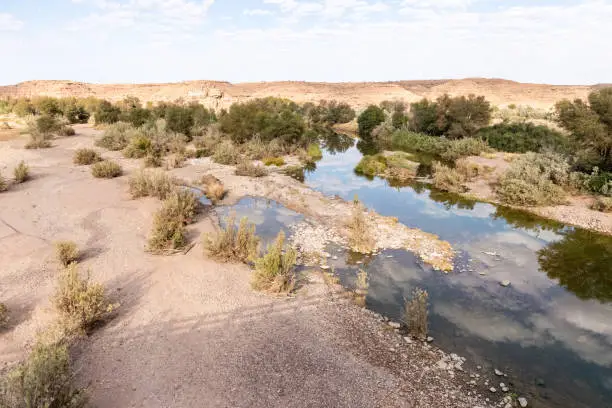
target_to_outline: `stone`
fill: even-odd
[[[434,338],[430,336],[425,340],[429,343],[432,342],[433,342]]]
[[[322,264],[321,269],[325,270],[329,270],[330,268],[331,267],[327,265],[323,265]]]
[[[412,344],[412,339],[409,337],[403,337],[404,341],[408,344]]]
[[[478,365],[477,364],[477,368],[478,370],[482,369],[482,366]]]
[[[503,376],[505,374],[499,370],[497,368],[495,369],[494,370],[495,375],[499,376]]]
[[[511,403],[506,403],[504,406],[504,408],[513,408],[513,407]]]
[[[395,329],[399,329],[401,327],[400,323],[391,321],[387,323],[389,324],[388,325],[393,328]]]
[[[445,362],[441,360],[442,361],[438,361],[437,365],[436,363],[437,368],[441,369],[442,370],[447,370],[448,368],[448,364]]]
[[[505,281],[500,282],[500,285],[504,287],[506,287],[510,285],[512,283],[508,280],[503,280]]]
[[[489,388],[489,391],[493,393],[494,393],[498,390],[494,387],[490,387],[492,388]]]
[[[528,406],[528,404],[527,399],[523,397],[519,397],[518,400],[520,407],[524,408]]]
[[[508,392],[509,390],[509,388],[505,386],[503,387],[501,387],[502,392]]]

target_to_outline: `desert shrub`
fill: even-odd
[[[24,161],[20,161],[20,162],[14,169],[14,174],[15,182],[18,183],[22,183],[26,181],[30,178],[29,169],[29,168],[25,163]]]
[[[385,114],[383,110],[379,107],[374,105],[370,105],[360,114],[357,120],[358,126],[358,132],[361,137],[366,139],[371,137],[372,131],[380,124],[385,121]]]
[[[299,165],[294,165],[296,166],[289,166],[285,167],[282,171],[282,173],[291,177],[301,182],[304,182],[305,178],[305,169],[304,167]]]
[[[170,169],[174,169],[183,167],[185,165],[186,159],[185,155],[181,153],[176,153],[166,158],[165,167],[165,168]]]
[[[211,175],[204,175],[199,183],[205,186],[205,193],[206,197],[210,199],[213,204],[223,199],[227,192],[222,182],[217,178]]]
[[[0,302],[0,329],[4,328],[7,324],[9,319],[9,311],[5,304]]]
[[[459,159],[455,164],[455,169],[458,173],[464,177],[467,182],[475,178],[484,174],[484,168],[477,163],[471,162],[466,159]]]
[[[79,251],[76,243],[72,241],[59,241],[55,243],[56,255],[58,260],[63,266],[67,266],[72,263],[77,261],[79,256]]]
[[[174,177],[160,170],[150,171],[144,170],[140,170],[131,175],[128,181],[130,195],[131,193],[132,198],[137,198],[149,196],[155,197],[163,200],[171,194],[176,189],[176,181]]]
[[[123,122],[118,122],[108,126],[104,131],[103,135],[95,141],[96,146],[102,147],[113,151],[117,151],[126,148],[129,142],[128,134],[133,128],[130,124]]]
[[[68,349],[66,345],[57,343],[48,345],[39,342],[34,347],[27,360],[8,372],[0,384],[0,407],[15,408],[84,408],[87,404],[87,397],[84,390],[78,389],[73,385],[74,375],[71,370]]]
[[[364,156],[355,168],[355,172],[366,175],[372,177],[376,175],[380,175],[384,173],[387,168],[387,161],[384,155],[379,154],[372,156]]]
[[[420,101],[411,104],[410,109],[409,127],[412,131],[432,135],[441,135],[436,124],[437,120],[437,107],[436,103],[424,98]]]
[[[4,177],[3,177],[1,173],[0,174],[0,192],[4,192],[4,191],[8,190],[8,183]]]
[[[355,198],[351,218],[348,223],[349,237],[349,246],[353,251],[363,253],[369,253],[373,251],[376,244],[374,239],[371,234],[372,233],[364,215],[364,210],[362,205],[357,198]]]
[[[590,175],[583,175],[582,179],[584,189],[590,192],[603,195],[612,197],[612,172],[601,172],[598,167],[595,167]]]
[[[163,162],[161,155],[156,153],[148,153],[144,158],[143,162],[145,167],[150,168],[157,168],[162,166]]]
[[[529,151],[533,152],[554,151],[565,151],[568,141],[566,137],[560,133],[548,127],[534,124],[527,122],[520,123],[503,123],[480,129],[477,136],[486,141],[489,146],[497,150],[507,152],[525,153]]]
[[[153,143],[151,139],[146,136],[142,134],[135,134],[130,138],[128,144],[123,151],[123,155],[128,158],[142,158],[153,152]]]
[[[270,153],[269,144],[263,142],[259,137],[255,136],[247,142],[241,145],[241,150],[247,158],[254,159],[258,160],[268,156]]]
[[[527,153],[511,163],[511,167],[501,176],[496,192],[499,199],[503,202],[509,204],[533,206],[559,204],[565,201],[565,192],[563,187],[569,185],[569,165],[563,157],[550,153],[545,154]]]
[[[484,152],[487,152],[491,150],[487,144],[482,140],[475,138],[464,138],[466,139],[454,140],[449,143],[447,149],[440,155],[442,159],[450,161],[458,160],[458,158],[470,156],[477,156]]]
[[[438,162],[434,162],[433,167],[433,185],[440,190],[458,193],[463,192],[466,190],[463,184],[467,178],[456,169],[447,166]]]
[[[176,132],[181,133],[188,136],[190,135],[190,131],[194,124],[194,119],[190,108],[176,105],[167,107],[165,114],[165,119],[167,123],[167,129]]]
[[[261,166],[256,165],[249,161],[244,161],[236,167],[235,174],[240,176],[259,177],[263,177],[269,174],[268,173],[267,169]]]
[[[263,159],[263,161],[264,165],[268,166],[272,166],[273,165],[279,167],[284,166],[285,162],[283,157],[268,157]]]
[[[12,110],[16,115],[20,117],[24,117],[36,114],[36,111],[30,100],[24,98],[20,98],[13,107]]]
[[[97,162],[102,161],[102,158],[99,153],[92,149],[83,148],[75,151],[73,158],[73,163],[79,165],[90,165]]]
[[[155,253],[162,253],[182,249],[188,244],[185,235],[185,225],[191,222],[195,216],[198,206],[198,202],[197,197],[190,191],[186,190],[174,191],[162,204],[162,207],[154,216],[153,228],[148,242],[149,250]]]
[[[591,209],[602,212],[606,212],[607,213],[612,212],[612,197],[597,197],[591,206]]]
[[[217,145],[212,156],[213,161],[220,164],[229,165],[234,165],[238,163],[240,159],[240,156],[238,150],[231,141],[224,141]]]
[[[113,124],[119,121],[121,114],[121,109],[107,101],[101,101],[98,106],[96,111],[94,115],[95,123],[98,124]]]
[[[113,178],[121,176],[123,172],[122,167],[118,164],[112,161],[105,160],[96,163],[91,166],[92,175],[97,178]]]
[[[33,149],[48,148],[52,146],[50,139],[53,137],[51,135],[35,134],[30,134],[30,139],[24,147],[27,149]]]
[[[410,152],[420,152],[439,156],[449,148],[450,141],[444,138],[436,137],[405,130],[401,130],[394,133],[392,139],[392,143],[394,148]]]
[[[307,150],[307,155],[313,160],[320,160],[323,156],[322,152],[318,144],[316,143],[312,143],[308,145]]]
[[[76,134],[75,129],[69,126],[63,125],[57,130],[57,134],[60,136],[73,136]]]
[[[83,106],[79,106],[75,104],[76,105],[71,105],[64,108],[64,116],[68,121],[68,122],[72,124],[81,123],[88,123],[90,117],[90,113]]]
[[[60,314],[66,327],[71,330],[82,331],[88,331],[97,323],[103,320],[115,307],[115,305],[110,304],[107,299],[104,286],[100,284],[90,282],[89,276],[85,278],[81,277],[78,271],[78,267],[76,263],[71,263],[60,273],[57,290],[53,298],[54,305]]]
[[[242,218],[238,227],[236,227],[235,216],[232,215],[225,221],[226,227],[214,235],[206,234],[203,237],[203,242],[206,253],[213,259],[223,262],[241,262],[246,263],[253,260],[257,255],[259,244],[259,239],[255,233],[255,225],[249,223],[247,218]]]
[[[45,135],[49,135],[58,131],[61,126],[57,119],[53,116],[43,115],[30,120],[27,124],[28,128],[28,133],[33,134]]]
[[[295,283],[294,270],[297,257],[297,253],[294,248],[284,245],[285,235],[283,231],[280,231],[274,243],[268,246],[267,251],[263,256],[255,260],[255,269],[252,279],[252,286],[255,290],[264,291],[275,293],[287,293],[293,290]]]
[[[409,332],[412,337],[422,340],[426,340],[428,329],[428,295],[427,291],[418,288],[413,291],[411,299],[406,299],[405,301],[404,320]]]

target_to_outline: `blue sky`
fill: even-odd
[[[297,0],[0,0],[0,49],[4,58],[0,68],[0,84],[9,84],[32,79],[64,79],[102,83],[125,82],[169,82],[197,79],[227,80],[233,82],[285,80],[328,81],[385,81],[390,80],[479,77],[496,77],[528,82],[542,82],[560,84],[589,84],[612,81],[612,52],[609,47],[612,36],[612,0]]]

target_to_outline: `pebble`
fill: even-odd
[[[489,390],[490,392],[494,393],[498,390],[494,387],[491,387]]]
[[[321,265],[321,269],[325,270],[329,270],[330,268],[330,266],[326,265]]]
[[[401,326],[401,324],[397,322],[393,322],[392,321],[388,322],[388,325],[393,328],[395,329],[399,329]]]
[[[479,275],[483,276],[487,275],[487,273],[483,271],[482,271],[478,273],[480,274]]]
[[[510,285],[512,283],[508,280],[503,280],[505,281],[500,282],[500,285],[504,287],[506,287]]]
[[[433,342],[434,338],[432,337],[427,337],[427,339],[426,339],[428,343]]]
[[[412,344],[412,339],[409,337],[403,337],[404,341],[408,344]]]
[[[338,260],[338,256],[334,255],[332,258],[335,260]]]
[[[523,408],[527,407],[528,405],[527,399],[523,397],[519,397],[518,399],[519,405]]]
[[[495,374],[498,376],[503,376],[504,374],[504,373],[497,369],[494,369]]]

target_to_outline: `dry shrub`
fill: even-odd
[[[48,345],[39,342],[34,347],[27,360],[6,374],[0,385],[0,407],[23,408],[81,408],[87,406],[87,397],[84,390],[76,388],[73,384],[74,380],[74,375],[71,370],[68,348],[65,344],[56,343]]]
[[[349,246],[353,251],[363,253],[368,253],[372,252],[375,246],[375,241],[370,234],[370,230],[364,214],[364,210],[362,205],[357,198],[354,201],[351,219],[348,224],[349,234]]]
[[[77,261],[79,256],[79,251],[76,243],[72,241],[59,241],[55,243],[57,259],[63,266],[67,266],[72,263]]]
[[[42,134],[32,133],[28,142],[24,147],[27,149],[31,149],[50,148],[52,145],[50,140],[51,140],[53,136],[49,134]]]
[[[465,192],[466,188],[463,184],[466,180],[465,176],[456,169],[444,165],[438,162],[433,162],[433,185],[440,190],[457,193]]]
[[[155,148],[153,144],[152,140],[143,134],[138,133],[131,136],[129,140],[128,144],[123,150],[123,155],[128,158],[142,158],[146,156],[152,152]]]
[[[222,182],[217,178],[211,175],[204,175],[201,180],[201,184],[205,186],[205,193],[206,197],[210,199],[213,204],[215,204],[224,198],[227,192]]]
[[[53,302],[56,308],[62,317],[65,327],[69,328],[69,331],[85,332],[91,329],[93,325],[103,320],[116,306],[109,303],[106,296],[104,286],[100,284],[90,282],[89,277],[82,278],[78,271],[78,267],[76,263],[71,263],[61,272],[57,290],[53,298]]]
[[[273,165],[279,167],[284,166],[285,162],[283,157],[269,157],[263,159],[263,163],[267,166],[269,166]]]
[[[130,195],[131,193],[132,198],[137,198],[149,196],[155,197],[163,200],[176,189],[176,179],[170,175],[160,170],[146,171],[148,170],[140,170],[131,175],[128,181]]]
[[[268,171],[264,167],[256,165],[249,161],[245,161],[236,166],[235,174],[240,176],[259,177],[263,177],[268,175]]]
[[[226,219],[226,227],[213,236],[207,234],[203,236],[203,242],[206,254],[217,261],[226,262],[241,262],[246,263],[254,259],[257,255],[259,244],[259,239],[256,235],[255,230],[255,225],[249,223],[247,218],[242,218],[238,228],[235,226],[235,216],[233,215]]]
[[[247,158],[259,160],[269,154],[268,145],[264,142],[257,136],[242,145],[241,149]]]
[[[74,136],[76,133],[74,129],[70,126],[66,125],[61,125],[57,131],[57,134],[60,136]]]
[[[8,313],[9,315],[9,313],[8,309],[4,303],[0,303],[0,329],[4,328],[8,322],[9,318]]]
[[[267,253],[255,260],[255,269],[252,279],[252,286],[255,290],[264,291],[275,293],[287,293],[292,291],[295,285],[295,281],[294,270],[297,257],[297,253],[295,249],[284,245],[285,235],[283,231],[281,231],[272,245],[268,246]]]
[[[185,225],[191,223],[196,215],[199,204],[198,200],[194,193],[188,190],[179,190],[172,193],[165,199],[160,210],[155,214],[151,236],[149,240],[149,250],[155,253],[159,253],[170,252],[182,249],[188,244],[185,235]]]
[[[92,175],[97,178],[113,178],[121,176],[123,172],[121,166],[113,161],[105,160],[106,161],[101,161],[94,164],[91,166]]]
[[[612,198],[610,197],[597,197],[591,206],[591,209],[598,211],[607,213],[612,212]]]
[[[75,151],[73,158],[73,163],[79,165],[90,165],[102,161],[102,157],[93,149],[82,148]]]
[[[14,172],[15,183],[22,183],[28,180],[30,176],[29,173],[29,167],[24,163],[26,162],[22,161],[15,167]]]
[[[144,158],[144,166],[148,168],[155,168],[162,167],[163,163],[162,157],[160,154],[154,153],[148,153]]]
[[[9,185],[5,178],[3,177],[1,173],[0,174],[0,192],[2,192],[8,190]]]
[[[95,142],[96,146],[102,147],[110,150],[117,151],[126,148],[129,142],[128,134],[134,127],[130,124],[122,122],[118,122],[110,125],[106,128],[103,135]]]
[[[368,292],[369,286],[369,279],[368,275],[366,271],[362,269],[360,269],[357,274],[356,286],[354,300],[358,306],[365,307],[366,303],[366,297]]]
[[[301,182],[304,182],[305,178],[305,169],[304,167],[299,165],[294,165],[296,166],[289,166],[285,167],[282,171],[285,175],[289,176],[292,178]]]
[[[413,291],[411,299],[405,299],[405,304],[404,319],[410,335],[421,340],[426,340],[428,329],[428,295],[427,291],[417,288]]]
[[[464,158],[457,160],[455,165],[455,169],[469,181],[479,176],[483,175],[485,171],[483,167],[477,163],[470,162],[470,161]]]
[[[212,156],[213,161],[220,164],[229,165],[234,165],[239,162],[240,156],[238,150],[234,144],[226,140],[217,145]]]
[[[166,158],[166,168],[171,169],[180,168],[184,166],[186,161],[186,156],[182,153],[176,153]]]

